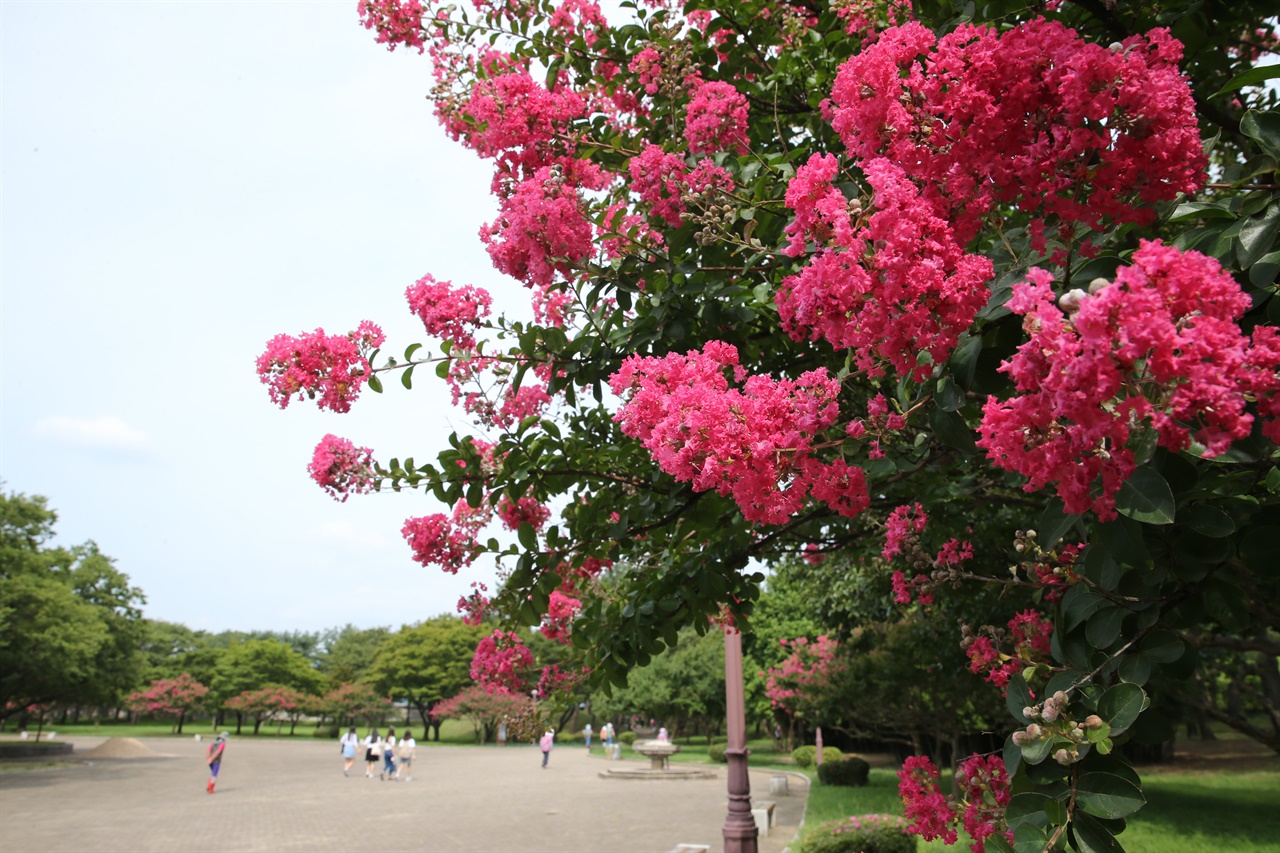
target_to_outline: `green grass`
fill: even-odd
[[[1131,818],[1125,831],[1118,839],[1128,853],[1274,853],[1280,829],[1280,770],[1240,773],[1150,774],[1142,781],[1149,804]],[[872,769],[868,786],[859,789],[812,784],[802,834],[822,823],[854,815],[873,813],[903,814],[894,771],[885,769]],[[967,839],[962,832],[960,844],[949,847],[937,841],[919,844],[919,853],[960,853],[967,850]]]

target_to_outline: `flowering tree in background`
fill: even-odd
[[[254,721],[253,733],[257,735],[263,722],[279,720],[277,735],[286,718],[291,721],[291,733],[304,709],[305,700],[303,694],[291,688],[274,685],[269,685],[260,689],[245,691],[228,699],[223,703],[226,708],[236,713],[249,715]]]
[[[517,732],[529,728],[527,721],[536,715],[536,702],[529,696],[514,692],[504,687],[488,687],[477,684],[467,688],[455,696],[437,705],[431,712],[432,718],[447,719],[468,719],[473,726],[477,743],[486,743],[494,738],[499,724],[507,720],[512,740],[518,740]]]
[[[529,288],[533,320],[497,317],[483,288],[424,277],[406,288],[408,305],[440,347],[382,356],[383,333],[366,320],[348,335],[277,336],[258,365],[278,405],[305,396],[338,413],[388,373],[407,387],[430,364],[475,425],[429,463],[384,456],[329,435],[316,450],[310,473],[331,494],[423,487],[442,507],[403,524],[413,560],[456,574],[487,553],[504,567],[501,588],[464,597],[467,618],[553,626],[597,681],[618,683],[688,627],[731,621],[748,632],[765,562],[800,557],[882,569],[901,609],[934,620],[956,584],[1000,584],[1013,610],[999,622],[963,634],[972,669],[1004,693],[1012,724],[1003,755],[962,762],[972,810],[948,804],[922,763],[904,769],[904,790],[918,832],[949,838],[963,825],[977,849],[1119,849],[1114,837],[1144,801],[1137,775],[1114,750],[1128,740],[1165,738],[1171,708],[1148,704],[1158,684],[1194,681],[1201,651],[1220,647],[1261,657],[1274,685],[1280,552],[1280,301],[1275,295],[1280,225],[1280,114],[1256,59],[1275,45],[1270,3],[984,3],[878,1],[625,3],[628,19],[610,22],[590,0],[483,0],[470,8],[418,0],[361,0],[360,20],[387,48],[425,53],[433,69],[432,103],[447,133],[494,165],[495,218],[479,230],[496,270]],[[503,683],[519,650],[506,637],[479,659],[476,675]],[[1258,700],[1280,706],[1269,685]]]
[[[174,679],[155,679],[147,689],[132,693],[128,699],[128,706],[131,711],[144,715],[176,717],[175,728],[176,733],[181,734],[186,715],[202,706],[210,689],[186,673],[182,673]]]
[[[381,723],[392,710],[392,702],[387,696],[379,694],[371,685],[359,683],[343,683],[328,692],[321,698],[320,706],[325,714],[333,718],[340,726],[348,724],[354,725],[360,722],[376,724]]]
[[[782,646],[791,650],[787,658],[777,667],[770,667],[765,673],[765,693],[772,707],[784,713],[793,732],[799,718],[814,726],[821,726],[838,697],[835,687],[843,669],[843,662],[836,657],[837,641],[821,634],[812,643],[805,637],[779,641]],[[789,734],[787,741],[793,740]]]

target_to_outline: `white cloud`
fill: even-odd
[[[149,435],[117,417],[106,415],[89,418],[75,418],[67,416],[56,416],[43,419],[36,423],[34,431],[38,436],[69,444],[89,448],[140,451],[148,449],[151,443]]]

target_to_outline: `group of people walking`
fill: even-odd
[[[388,729],[385,736],[380,735],[377,728],[373,728],[363,739],[359,738],[355,726],[340,738],[341,752],[344,760],[343,775],[348,776],[356,760],[359,749],[363,746],[366,765],[366,777],[370,779],[376,777],[381,780],[412,781],[412,767],[416,752],[416,742],[408,729],[398,740],[393,726]]]

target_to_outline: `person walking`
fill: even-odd
[[[592,725],[588,722],[584,727],[583,732],[587,751],[589,752],[591,748],[591,742],[593,731]]]
[[[354,726],[340,738],[340,750],[344,760],[343,773],[344,776],[349,776],[349,772],[354,763],[356,758],[357,748],[360,742]]]
[[[399,743],[397,754],[399,761],[399,767],[398,774],[403,774],[405,782],[412,781],[412,766],[416,753],[416,742],[412,736],[411,730],[407,730]]]
[[[385,780],[389,778],[394,781],[396,772],[395,755],[395,751],[397,743],[394,727],[389,727],[387,734],[386,739],[383,745],[383,768],[380,774],[380,779]]]
[[[228,731],[222,731],[207,749],[206,754],[207,763],[211,774],[207,784],[207,792],[212,795],[215,791],[215,785],[229,735]]]
[[[371,729],[370,733],[364,738],[363,743],[365,747],[366,773],[367,778],[372,779],[378,762],[381,758],[382,740],[376,727]]]
[[[548,728],[540,740],[540,746],[542,753],[542,768],[546,769],[548,765],[549,754],[554,744],[554,729]]]

